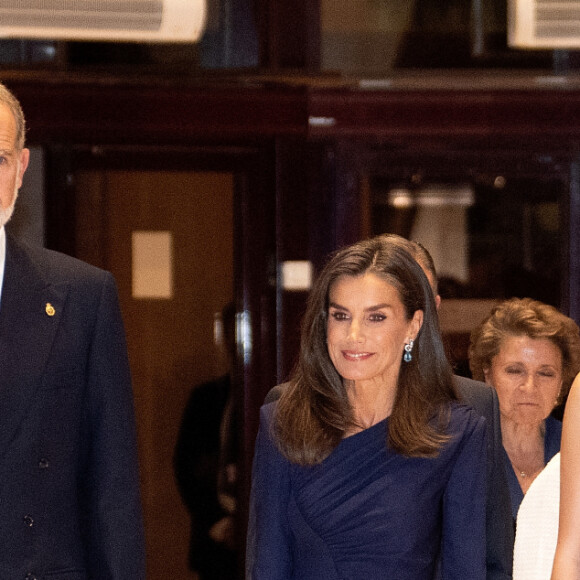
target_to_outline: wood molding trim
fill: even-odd
[[[531,140],[561,149],[572,147],[580,140],[580,81],[538,88],[533,78],[514,86],[497,80],[479,86],[451,85],[447,88],[431,84],[418,85],[401,82],[389,88],[366,90],[357,85],[304,78],[241,77],[219,81],[150,79],[125,79],[117,77],[83,77],[71,75],[16,75],[5,75],[4,81],[19,97],[27,114],[30,142],[123,143],[189,145],[196,143],[245,143],[277,137],[298,137],[314,139],[362,139],[397,142],[418,139],[464,139],[489,145],[497,140],[525,145]]]

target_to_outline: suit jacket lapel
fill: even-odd
[[[49,283],[24,247],[8,237],[7,241],[5,274],[0,306],[0,457],[4,454],[31,404],[36,391],[39,387],[57,329],[62,317],[64,305],[68,289],[68,285],[54,285]]]

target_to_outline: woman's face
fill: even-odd
[[[498,354],[492,359],[490,368],[484,370],[485,381],[495,387],[498,394],[501,416],[519,424],[529,424],[540,423],[550,414],[556,403],[562,384],[562,371],[563,363],[561,351],[552,341],[546,338],[531,338],[526,335],[508,336],[503,340]]]
[[[393,286],[374,274],[366,274],[356,277],[342,276],[331,286],[329,294],[329,308],[327,328],[327,344],[329,355],[335,367],[344,380],[360,383],[373,382],[384,384],[396,385],[399,370],[405,344],[417,337],[422,321],[423,311],[417,311],[411,320],[407,320],[405,310],[398,292]]]

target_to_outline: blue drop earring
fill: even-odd
[[[414,341],[412,338],[407,345],[406,343],[404,347],[405,352],[403,356],[403,360],[408,363],[412,360],[411,350],[413,349]]]

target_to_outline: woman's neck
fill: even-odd
[[[391,414],[396,392],[396,386],[388,386],[374,382],[358,383],[360,382],[351,381],[346,383],[346,388],[353,412],[354,419],[357,427],[354,432],[368,428],[378,423],[386,418]]]
[[[503,444],[524,494],[535,478],[545,466],[544,447],[544,435],[545,431],[544,422],[537,424],[519,424],[502,417],[501,427]]]
[[[527,455],[539,452],[544,453],[544,444],[545,422],[530,424],[517,423],[502,416],[501,421],[502,440],[504,447],[508,453],[514,453],[520,455]]]

